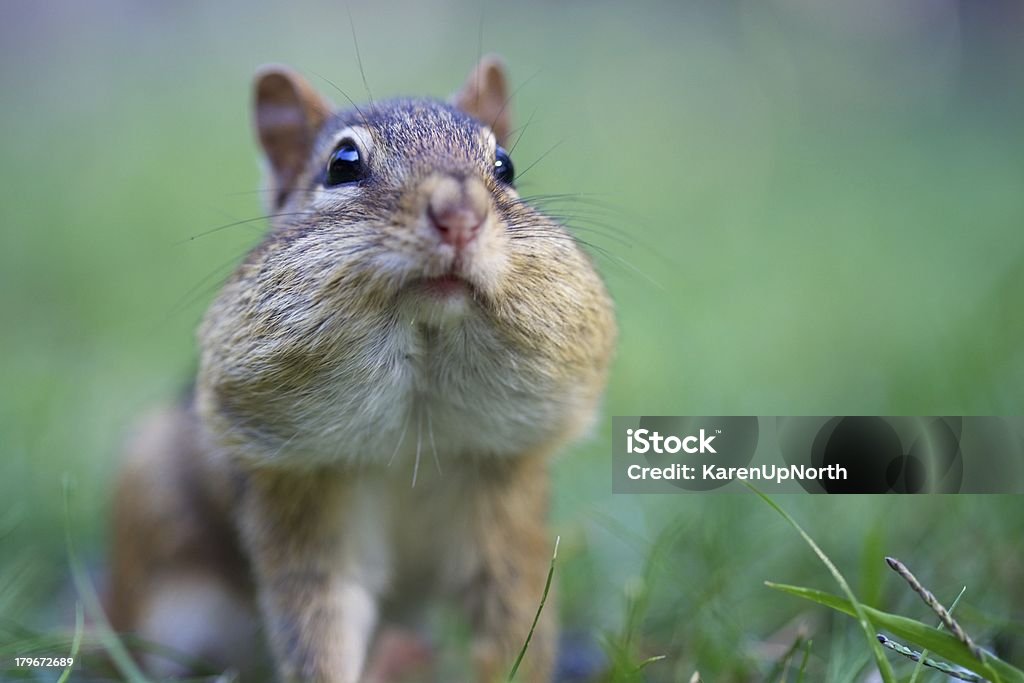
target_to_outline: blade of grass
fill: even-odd
[[[783,656],[778,659],[768,674],[764,679],[766,681],[777,681],[780,683],[785,680],[785,675],[787,672],[790,661],[798,649],[803,645],[804,641],[803,635],[798,635],[791,644]]]
[[[635,669],[633,673],[638,674],[649,665],[666,659],[668,657],[665,655],[656,655],[648,658],[642,661]]]
[[[878,635],[878,640],[886,647],[911,660],[937,670],[947,676],[970,683],[983,683],[984,679],[971,671],[956,667],[944,662],[926,658],[922,652],[916,652],[883,635]]]
[[[555,539],[554,548],[545,584],[539,605],[531,626],[524,643],[519,653],[509,674],[507,681],[510,682],[514,680],[519,668],[528,648],[542,612],[545,604],[548,597],[553,578],[557,557],[560,540],[560,536]]]
[[[63,484],[63,495],[65,519],[65,540],[73,582],[86,611],[96,628],[98,638],[109,654],[115,666],[123,677],[130,683],[148,683],[148,679],[137,666],[125,647],[113,630],[107,618],[95,589],[76,552],[71,532],[70,493],[71,486],[69,478],[65,477]]]
[[[603,648],[608,656],[608,680],[633,681],[641,670],[650,664],[668,657],[664,654],[638,661],[642,655],[634,652],[634,642],[640,632],[640,627],[649,606],[652,587],[659,573],[666,568],[666,557],[676,540],[691,523],[685,519],[666,525],[652,542],[642,542],[642,546],[648,550],[641,575],[628,582],[624,591],[626,598],[626,614],[619,632],[615,634],[607,634],[601,638]],[[627,530],[627,538],[636,536]]]
[[[892,557],[886,557],[885,561],[895,572],[899,574],[937,616],[950,632],[966,645],[976,658],[983,661],[984,657],[981,651],[966,632],[928,589],[923,586],[906,565]]]
[[[908,683],[916,683],[924,667],[924,661],[930,653],[927,649],[922,649],[920,656],[910,678]],[[952,614],[966,590],[966,586],[964,586],[949,608],[950,616]],[[943,625],[941,622],[937,628],[941,631],[943,629]]]
[[[857,600],[845,578],[830,559],[815,542],[790,515],[769,497],[751,484],[743,482],[783,517],[801,536],[828,569],[850,602],[855,611],[855,615],[869,643],[869,647],[872,653],[884,683],[895,683],[896,679],[890,663],[876,638],[862,606]]]
[[[639,631],[641,622],[647,610],[652,589],[657,573],[664,567],[666,555],[677,537],[688,524],[688,520],[680,520],[679,522],[668,525],[656,537],[646,558],[642,575],[637,585],[638,590],[630,596],[627,614],[620,639],[621,646],[624,652],[631,653],[633,640]]]
[[[903,616],[889,613],[862,605],[862,610],[876,628],[886,630],[899,637],[922,647],[966,669],[976,672],[993,681],[1002,679],[1005,683],[1024,683],[1024,672],[990,653],[986,653],[986,661],[982,663],[975,659],[966,646],[952,635]],[[826,606],[851,616],[856,616],[853,606],[842,597],[810,588],[765,582],[768,587]]]
[[[56,683],[66,683],[71,673],[81,645],[84,628],[84,618],[83,609],[81,601],[77,601],[75,613],[75,629],[70,651],[69,655],[70,663],[65,667]]]
[[[813,640],[807,640],[805,646],[797,680],[797,683],[802,683],[805,675],[806,669],[809,659],[810,650],[813,643]]]
[[[0,614],[13,614],[18,612],[21,605],[19,604],[28,587],[39,570],[36,564],[36,558],[30,553],[17,556],[0,569]]]

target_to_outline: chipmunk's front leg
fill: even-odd
[[[547,531],[548,477],[546,461],[539,457],[531,457],[512,462],[497,462],[481,468],[481,482],[471,493],[473,500],[471,543],[475,545],[475,563],[464,595],[474,633],[473,655],[478,683],[504,682],[528,636],[543,595],[552,551],[552,542]],[[552,587],[516,679],[528,683],[550,683],[557,645],[557,608]]]
[[[377,597],[365,574],[359,571],[352,555],[351,538],[347,538],[345,521],[353,504],[352,490],[344,476],[335,472],[285,473],[276,470],[249,473],[240,516],[241,531],[253,567],[267,634],[282,680],[321,683],[357,683],[361,677],[377,617]]]

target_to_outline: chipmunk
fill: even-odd
[[[109,619],[115,628],[224,666],[244,666],[265,638],[280,679],[340,683],[363,681],[374,634],[390,613],[433,597],[452,600],[464,610],[471,628],[475,681],[504,680],[527,637],[543,593],[553,545],[546,528],[549,458],[593,423],[617,337],[612,302],[590,259],[566,229],[525,202],[514,187],[507,78],[501,60],[485,56],[449,102],[400,98],[337,111],[297,73],[282,67],[264,68],[255,79],[255,128],[269,167],[271,228],[221,289],[199,328],[200,365],[188,404],[152,416],[130,444],[115,495]],[[555,610],[549,603],[540,615],[519,680],[550,681],[557,639]],[[169,673],[167,661],[150,652],[142,662],[158,673]]]

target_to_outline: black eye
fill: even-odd
[[[512,185],[515,175],[513,164],[507,151],[503,147],[497,146],[495,154],[494,173],[496,178],[501,182],[508,185]]]
[[[343,140],[330,157],[324,181],[324,186],[329,187],[356,182],[363,176],[363,167],[359,150],[351,140]]]

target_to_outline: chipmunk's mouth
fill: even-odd
[[[472,288],[469,282],[453,273],[442,276],[418,279],[414,284],[419,290],[429,295],[437,297],[445,298],[470,294]]]
[[[470,298],[476,295],[476,287],[466,268],[466,263],[457,256],[453,261],[441,270],[428,271],[415,279],[410,284],[411,289],[421,295],[438,300],[446,300]]]
[[[405,294],[406,310],[412,319],[418,323],[430,326],[444,326],[461,320],[473,309],[473,303],[476,298],[476,289],[468,280],[453,273],[438,276],[420,277],[409,282],[403,290]]]
[[[477,288],[471,280],[454,269],[441,275],[422,276],[414,279],[405,286],[404,290],[423,303],[443,304],[447,307],[451,305],[468,303],[479,295]]]

